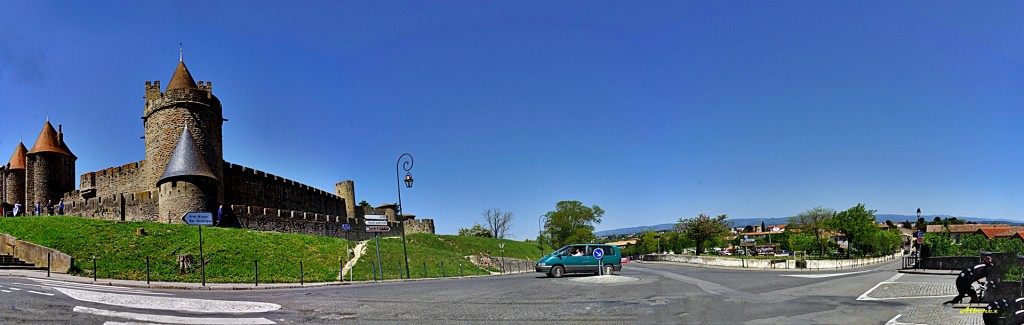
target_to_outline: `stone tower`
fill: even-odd
[[[10,205],[18,204],[22,204],[22,211],[24,211],[26,194],[25,193],[25,163],[27,150],[23,143],[19,142],[18,146],[16,147],[15,151],[4,170],[4,195],[6,203]]]
[[[146,160],[140,185],[144,188],[156,189],[159,181],[167,168],[176,145],[186,127],[191,131],[196,151],[204,160],[217,183],[214,198],[215,202],[223,202],[224,189],[220,182],[223,178],[222,128],[223,121],[222,108],[219,99],[212,94],[212,83],[195,82],[182,60],[180,61],[165,90],[161,93],[159,81],[146,81],[145,106],[143,118],[145,136]],[[159,217],[165,218],[166,214]]]
[[[165,169],[157,182],[159,190],[159,221],[167,220],[168,223],[183,223],[180,217],[187,212],[210,212],[215,211],[218,202],[217,195],[218,188],[222,188],[203,156],[198,150],[189,127],[185,127],[173,150]]]
[[[38,201],[44,208],[49,204],[56,204],[62,198],[64,193],[74,191],[75,187],[75,162],[77,158],[64,143],[62,130],[54,130],[50,122],[46,121],[33,147],[25,154],[25,197],[26,203],[31,204]],[[58,129],[63,129],[59,124]]]

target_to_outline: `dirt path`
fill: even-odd
[[[356,264],[361,255],[364,254],[367,246],[368,240],[359,242],[353,250],[354,253],[354,257],[346,263],[343,269],[342,273],[342,277],[350,271]]]

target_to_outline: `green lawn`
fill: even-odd
[[[150,258],[150,276],[152,281],[200,282],[198,264],[195,272],[179,274],[176,254],[190,254],[199,262],[198,227],[194,226],[141,222],[120,222],[71,217],[39,217],[0,218],[0,231],[24,240],[59,250],[75,258],[73,274],[92,277],[93,273],[92,257],[96,256],[98,278],[146,280],[146,258]],[[355,247],[356,243],[336,238],[227,228],[203,227],[203,251],[207,261],[206,280],[211,283],[226,282],[246,283],[254,281],[254,261],[259,261],[259,283],[299,282],[301,261],[305,282],[337,281],[340,261],[347,260],[346,250]],[[498,242],[506,242],[504,257],[535,260],[542,255],[537,244],[487,238],[416,234],[409,234],[407,240],[411,276],[422,279],[425,262],[428,277],[440,277],[443,261],[446,276],[458,276],[461,262],[463,275],[475,275],[476,267],[464,256],[482,254],[499,256]],[[400,262],[404,268],[401,237],[380,238],[384,278],[399,278]],[[354,268],[353,278],[358,281],[373,279],[370,262],[377,263],[374,241],[370,240],[365,253]],[[145,229],[145,235],[137,235],[136,228]]]

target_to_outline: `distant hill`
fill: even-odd
[[[674,230],[676,223],[666,223],[648,226],[642,226],[596,231],[595,235],[599,237],[629,234],[637,234],[647,231],[656,231],[660,232]],[[733,222],[733,227],[758,226],[763,222],[766,225],[771,225],[784,224],[788,223],[788,217],[777,217],[775,218],[765,218],[761,219],[755,218],[733,219],[727,219]],[[876,214],[876,222],[882,222],[889,220],[895,223],[901,223],[904,221],[917,222],[917,215],[880,214]],[[1016,220],[997,219],[955,216],[958,219],[980,223],[1001,223],[1015,225],[1024,225],[1024,221]],[[955,217],[948,215],[921,215],[926,221],[930,221],[937,217],[944,219]]]

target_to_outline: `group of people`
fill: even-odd
[[[22,205],[20,203],[16,203],[13,207],[12,216],[18,216],[23,215],[27,216],[31,215],[38,216],[47,215],[64,215],[65,204],[62,198],[56,205],[52,204],[52,200],[48,200],[47,204],[44,208],[38,201],[33,203],[34,211],[23,211]],[[2,215],[6,215],[5,211]]]

